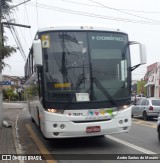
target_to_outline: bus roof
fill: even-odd
[[[114,32],[127,33],[123,31],[118,28],[113,28],[107,27],[103,25],[102,26],[98,25],[87,25],[85,24],[79,25],[75,24],[77,25],[57,25],[53,26],[40,29],[37,31],[40,32],[52,31],[61,30],[77,30],[84,31],[88,30],[86,31],[90,30],[93,31],[91,30],[96,31],[110,31]]]

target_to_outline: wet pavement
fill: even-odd
[[[5,121],[10,124],[10,127],[6,128],[7,127],[2,127],[0,130],[0,154],[2,154],[1,157],[2,160],[0,162],[7,162],[5,156],[5,155],[16,154],[18,153],[18,149],[16,141],[17,141],[16,139],[16,135],[15,124],[17,116],[21,111],[23,107],[22,106],[18,108],[14,108],[13,110],[13,106],[12,104],[12,109],[11,109],[4,107],[3,110],[3,121]],[[11,160],[8,162],[15,162],[15,163],[19,161],[11,161]],[[2,106],[6,106],[5,104]]]
[[[28,153],[28,155],[35,154],[40,154],[37,148],[33,142],[26,129],[25,124],[21,118],[18,117],[23,117],[25,113],[24,114],[23,110],[26,109],[26,103],[3,103],[3,121],[5,121],[9,123],[10,125],[10,127],[2,127],[0,130],[0,162],[5,163],[7,162],[12,163],[16,163],[20,162],[21,163],[27,162],[31,163],[36,161],[28,161],[23,159]],[[19,158],[15,157],[17,156],[21,156]],[[46,162],[44,161],[37,161],[40,162]],[[14,157],[16,159],[13,161]]]

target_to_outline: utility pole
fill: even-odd
[[[3,53],[2,55],[3,51],[2,52],[3,44],[3,37],[2,39],[3,33],[3,24],[10,25],[18,26],[28,28],[30,28],[30,26],[29,26],[18,24],[13,23],[5,22],[2,23],[2,16],[3,6],[2,1],[3,1],[5,0],[0,0],[0,128],[4,127],[3,126],[3,93],[2,88],[3,84],[2,75],[2,65]],[[27,2],[31,0],[26,0],[28,1],[24,1],[24,2],[12,7],[11,9]]]
[[[2,112],[3,104],[2,105],[3,98],[2,85],[3,87],[2,78],[2,60],[3,56],[2,51],[2,22],[1,24],[2,20],[2,6],[3,8],[2,4],[2,0],[0,0],[0,128],[2,128],[3,118]]]

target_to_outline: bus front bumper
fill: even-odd
[[[91,122],[77,123],[70,121],[45,121],[44,125],[41,129],[43,133],[46,138],[65,138],[80,137],[84,137],[97,136],[110,134],[127,132],[130,130],[131,124],[131,111],[129,108],[128,111],[125,111],[124,115],[122,110],[122,113],[114,117],[113,119],[106,121]]]

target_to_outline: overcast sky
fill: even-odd
[[[24,4],[17,7],[12,11],[11,18],[7,17],[8,21],[11,20],[15,20],[15,23],[30,25],[31,27],[30,29],[17,27],[15,28],[18,34],[17,35],[22,45],[25,55],[28,56],[29,50],[33,41],[36,32],[39,28],[55,26],[55,24],[76,23],[80,24],[83,23],[89,24],[93,23],[100,24],[106,26],[119,28],[128,33],[130,41],[137,41],[142,43],[146,45],[147,55],[147,64],[142,66],[134,71],[132,75],[133,79],[142,79],[146,71],[146,66],[156,62],[160,62],[160,40],[159,42],[160,34],[160,0],[133,0],[135,1],[127,0],[65,0],[32,0]],[[19,51],[11,56],[13,57],[4,60],[11,67],[6,67],[3,72],[4,75],[9,75],[24,76],[24,66],[25,62],[20,52]],[[5,29],[7,35],[9,39],[8,44],[17,46],[12,34],[9,30]],[[13,0],[13,5],[17,5],[25,0]],[[135,56],[132,65],[136,59],[137,61],[137,56]]]

